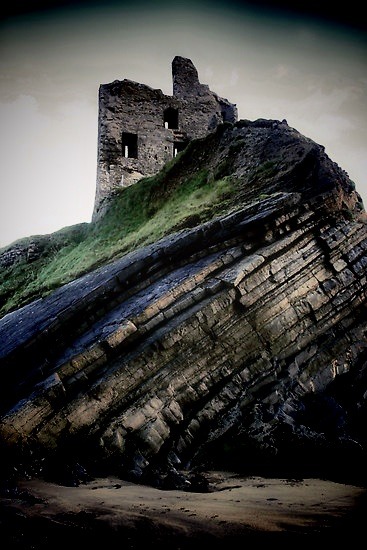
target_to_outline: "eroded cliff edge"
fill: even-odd
[[[197,219],[186,220],[188,226],[77,279],[0,320],[2,388],[1,437],[3,455],[12,463],[38,473],[79,465],[93,473],[102,471],[159,484],[173,478],[173,484],[186,483],[179,470],[211,464],[250,470],[255,463],[288,460],[288,467],[297,460],[303,468],[311,460],[333,470],[333,459],[342,473],[345,456],[359,466],[366,457],[366,289],[367,239],[365,212],[360,198],[347,174],[326,156],[324,148],[290,128],[285,122],[261,120],[225,124],[209,137],[193,142],[165,175],[160,192],[164,194],[170,185],[179,192],[180,180],[204,168],[214,188],[219,178],[230,178],[236,190],[227,211],[199,224]]]

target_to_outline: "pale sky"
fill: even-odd
[[[126,1],[100,2],[96,1],[52,10],[10,16],[0,20],[0,247],[26,236],[49,233],[70,225],[91,220],[95,191],[99,84],[128,78],[172,94],[171,63],[176,54],[190,58],[198,70],[200,81],[209,85],[211,90],[237,104],[240,118],[253,120],[260,118],[287,119],[289,125],[325,147],[326,154],[350,175],[367,207],[367,34],[364,30],[282,11],[249,8],[238,2],[181,1],[157,2]]]

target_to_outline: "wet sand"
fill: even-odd
[[[67,487],[36,479],[19,482],[16,495],[4,495],[0,500],[0,534],[4,549],[37,549],[56,548],[60,545],[103,543],[106,550],[113,548],[120,541],[119,547],[126,549],[151,548],[183,549],[191,547],[195,543],[210,543],[212,548],[225,548],[227,543],[268,542],[325,541],[352,541],[361,533],[365,518],[366,488],[317,479],[271,479],[259,477],[243,477],[227,472],[206,472],[210,485],[210,493],[198,493],[174,490],[165,491],[115,478],[99,478],[77,487]]]

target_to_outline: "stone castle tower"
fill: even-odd
[[[172,61],[173,96],[164,95],[161,90],[125,79],[100,86],[99,95],[97,182],[93,218],[96,219],[103,209],[103,201],[118,187],[131,185],[143,177],[155,174],[173,157],[184,148],[190,140],[206,136],[224,121],[236,122],[237,116],[236,105],[210,91],[209,87],[199,82],[197,71],[190,59],[177,56]]]

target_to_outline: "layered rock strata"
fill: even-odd
[[[307,395],[319,395],[347,373],[352,386],[359,379],[358,407],[365,415],[367,382],[365,373],[367,352],[366,280],[367,234],[363,209],[347,175],[328,159],[322,148],[302,138],[280,140],[277,155],[289,164],[258,181],[257,200],[254,185],[243,186],[242,199],[249,193],[250,199],[233,212],[190,229],[185,229],[78,279],[0,320],[2,389],[0,430],[3,449],[14,460],[31,463],[62,457],[93,467],[102,467],[141,479],[158,467],[186,468],[207,448],[233,430],[243,427],[259,406],[266,406],[267,418],[258,425],[257,440],[270,442],[275,425],[286,425],[292,433],[299,428],[299,405]],[[233,148],[241,130],[243,154],[231,157],[233,173],[244,178],[251,162],[245,163],[246,154],[255,146],[272,157],[278,124],[264,122],[255,124],[241,122],[221,133],[217,169],[226,144]],[[312,151],[312,163],[297,153],[305,148]],[[359,431],[360,447],[367,443]],[[282,137],[289,136],[291,130],[283,129]],[[252,134],[259,128],[257,143]]]

